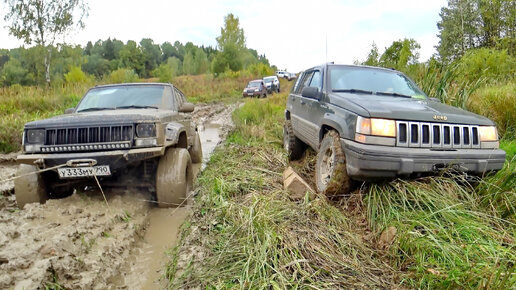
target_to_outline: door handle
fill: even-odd
[[[301,105],[305,105],[306,103],[306,102],[302,100],[300,101]]]

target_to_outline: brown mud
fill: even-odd
[[[148,194],[129,189],[125,190],[107,190],[106,195],[107,205],[98,188],[77,192],[68,198],[48,201],[44,204],[30,204],[20,211],[16,206],[12,181],[0,183],[0,289],[32,289],[55,285],[71,289],[153,289],[162,288],[160,281],[165,261],[165,251],[174,245],[180,226],[190,211],[189,206],[181,208],[160,209],[150,202],[151,198]],[[235,107],[221,104],[198,105],[193,113],[193,117],[199,129],[204,156],[203,164],[193,169],[199,172],[203,168],[211,153],[231,128],[231,114]],[[0,181],[13,178],[16,168],[11,154],[0,160]]]

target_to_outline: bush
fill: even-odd
[[[274,75],[274,71],[268,65],[261,63],[257,63],[249,66],[246,70],[252,75],[257,76],[260,78],[267,76]]]
[[[113,83],[126,83],[137,82],[139,78],[138,79],[138,75],[133,71],[135,70],[124,68],[120,68],[116,70],[111,72],[107,79],[108,82]]]
[[[88,82],[91,78],[81,70],[81,68],[77,66],[75,66],[71,68],[69,72],[64,75],[64,76],[66,83],[73,84],[80,84]]]

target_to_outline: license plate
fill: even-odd
[[[253,93],[248,93],[249,96],[253,96]]]
[[[86,177],[91,177],[95,175],[98,176],[110,176],[111,174],[110,170],[109,165],[98,165],[100,166],[88,167],[68,167],[58,168],[58,171],[60,178],[65,178]]]

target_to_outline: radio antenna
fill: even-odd
[[[325,63],[326,63],[328,62],[327,57],[328,46],[327,43],[327,34],[326,32],[325,41]]]

